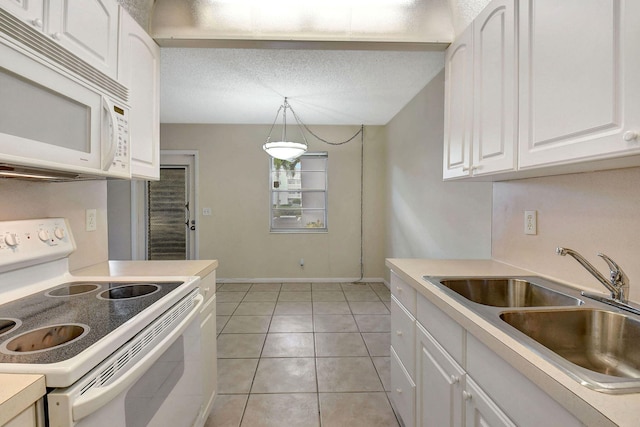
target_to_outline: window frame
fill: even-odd
[[[324,227],[310,227],[306,226],[294,227],[274,227],[274,205],[274,198],[276,194],[282,193],[289,190],[279,190],[273,187],[274,159],[269,157],[268,179],[269,193],[269,231],[276,234],[287,233],[303,234],[324,233],[328,233],[328,172],[329,168],[328,163],[328,152],[324,151],[320,152],[306,152],[298,158],[302,161],[305,157],[310,158],[316,157],[324,159],[324,170],[308,170],[312,172],[324,172],[324,189],[303,189],[290,191],[300,193],[301,200],[304,193],[324,193],[324,208],[307,208],[310,210],[323,210]],[[305,208],[301,206],[300,209],[302,213]]]

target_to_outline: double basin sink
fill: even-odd
[[[629,393],[640,392],[640,316],[611,308],[605,304],[582,297],[579,291],[559,283],[538,277],[478,278],[451,278],[424,276],[427,280],[509,335],[557,366],[571,377],[585,386],[601,392],[614,393]]]

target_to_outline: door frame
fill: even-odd
[[[147,260],[147,214],[146,189],[147,181],[141,180],[135,180],[131,182],[131,231],[132,237],[131,242],[132,260]],[[199,212],[199,158],[197,150],[160,150],[160,168],[163,164],[163,157],[172,156],[191,156],[193,159],[193,168],[194,202],[190,210],[192,212],[190,220],[195,218],[196,224],[196,228],[193,238],[193,252],[189,259],[199,259],[199,234],[200,227],[198,214]],[[185,161],[184,166],[191,166],[190,162]],[[180,163],[170,162],[174,165],[181,165]]]

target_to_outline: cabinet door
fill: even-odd
[[[43,30],[44,14],[44,0],[0,0],[0,8],[4,9],[9,13],[35,27],[41,31]]]
[[[425,427],[430,426],[447,427],[462,426],[463,418],[462,395],[466,380],[466,373],[420,324],[417,325],[416,392],[416,416],[419,426]]]
[[[640,150],[640,144],[634,135],[640,128],[640,82],[637,71],[640,67],[637,42],[640,38],[640,28],[636,22],[640,12],[640,2],[633,0],[520,0],[519,20],[520,28],[519,64],[520,68],[519,99],[519,166],[524,168],[542,165],[559,164],[626,155]]]
[[[159,176],[160,151],[159,136],[159,83],[160,49],[150,36],[122,9],[121,14],[120,47],[118,77],[119,81],[129,89],[129,98],[131,107],[130,120],[131,170],[133,178],[140,178],[158,180]]]
[[[470,377],[467,377],[465,390],[463,394],[465,402],[465,427],[514,427],[516,426],[482,390]]]
[[[59,44],[113,79],[117,78],[118,44],[118,14],[119,8],[116,0],[84,0],[80,1],[64,0],[50,0],[46,23],[46,30]]]
[[[474,67],[473,112],[472,167],[473,175],[515,170],[515,150],[517,138],[517,82],[516,65],[515,0],[493,0],[473,22]]]
[[[200,314],[201,328],[201,344],[203,399],[202,410],[200,415],[203,419],[207,418],[212,407],[216,392],[217,384],[217,357],[216,334],[216,299],[215,296],[206,302],[202,309]]]
[[[450,45],[445,54],[445,100],[443,179],[468,176],[470,172],[471,161],[473,89],[473,26],[470,26],[455,42]]]

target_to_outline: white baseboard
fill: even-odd
[[[334,278],[217,278],[216,283],[350,283],[358,281],[358,282],[371,283],[383,283],[389,288],[389,284],[382,278],[364,278],[361,280],[357,277]]]

